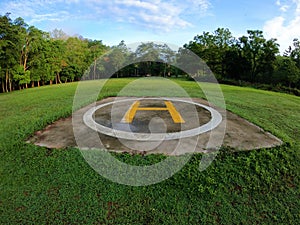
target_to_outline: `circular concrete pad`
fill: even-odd
[[[185,138],[199,135],[214,129],[221,123],[222,117],[220,113],[214,109],[208,106],[190,101],[178,99],[160,98],[144,98],[142,99],[125,99],[102,104],[91,108],[84,114],[83,119],[85,124],[92,129],[103,134],[114,137],[128,140],[143,141],[152,141],[171,140]],[[133,118],[131,122],[123,121],[126,116],[136,102],[139,102],[139,105],[134,112]],[[178,122],[174,121],[171,109],[180,117],[182,121]],[[172,108],[167,108],[170,103]],[[164,132],[162,132],[162,128],[166,128]],[[108,106],[113,105],[113,107]]]
[[[203,108],[202,105],[210,106],[205,100],[193,98],[192,101],[201,105],[199,106],[183,102],[190,99],[169,99],[185,121],[185,124],[172,124],[172,119],[168,111],[155,111],[137,112],[131,124],[125,124],[119,121],[122,116],[134,101],[135,98],[123,97],[125,98],[108,98],[89,105],[73,113],[73,116],[65,119],[61,119],[46,127],[44,130],[36,132],[34,136],[29,140],[37,145],[52,148],[56,148],[77,147],[78,145],[75,139],[74,130],[84,141],[79,147],[94,148],[104,148],[113,151],[119,151],[134,152],[159,153],[171,155],[174,154],[183,154],[189,152],[194,152],[194,150],[189,148],[188,141],[197,141],[195,152],[205,152],[212,149],[218,149],[220,145],[212,143],[207,150],[207,144],[213,131],[216,134],[223,132],[226,125],[225,135],[222,146],[234,148],[238,151],[243,150],[249,150],[274,147],[282,144],[281,140],[267,132],[264,131],[259,127],[230,112],[225,112],[215,107],[210,107],[219,112],[225,119],[216,128],[211,131],[207,132],[191,137],[183,138],[187,144],[183,151],[174,153],[173,151],[178,144],[179,139],[159,141],[148,141],[150,147],[146,149],[143,141],[121,139],[114,136],[109,136],[96,131],[85,125],[83,117],[87,111],[93,109],[93,121],[103,126],[116,130],[127,132],[145,133],[149,135],[164,133],[175,133],[196,129],[208,123],[211,119],[211,113],[207,108]],[[161,108],[166,106],[164,101],[159,102],[154,100],[149,99],[139,107],[154,107]],[[96,106],[107,104],[102,110],[94,110]],[[111,117],[105,112],[112,110],[116,113]],[[122,106],[118,104],[124,104],[124,110],[114,110]],[[127,100],[114,105],[112,101]],[[97,137],[101,139],[101,146],[95,138],[95,132]],[[191,114],[192,107],[197,113]],[[138,122],[142,125],[137,127]]]

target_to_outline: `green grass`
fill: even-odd
[[[198,169],[202,154],[194,155],[186,166],[171,178],[158,184],[144,187],[132,187],[114,183],[98,175],[84,160],[79,150],[73,148],[57,150],[51,150],[25,143],[26,138],[59,118],[69,116],[72,111],[73,98],[78,84],[74,83],[25,90],[0,95],[0,224],[161,224],[298,224],[300,220],[300,180],[299,155],[300,145],[300,97],[252,89],[222,85],[222,89],[225,97],[227,109],[244,117],[274,134],[286,142],[283,146],[271,149],[245,152],[234,152],[229,149],[222,149],[210,167],[202,173]],[[126,94],[141,96],[148,95],[154,87],[159,87],[154,95],[159,96],[165,94],[179,95],[182,93],[173,93],[165,81],[153,79],[132,86],[136,89],[127,90]],[[146,156],[122,154],[113,154],[117,158],[130,164],[150,164],[160,161],[165,156],[157,155]],[[115,79],[109,81],[103,88],[98,98],[117,95],[120,89],[135,79]],[[195,83],[181,80],[172,80],[182,87],[193,97],[205,97]],[[88,96],[90,90],[102,82],[86,82],[84,87]],[[207,89],[213,89],[213,85],[206,84]],[[80,104],[85,105],[84,99]]]

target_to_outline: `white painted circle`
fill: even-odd
[[[178,132],[168,133],[136,133],[118,130],[104,126],[96,122],[93,118],[94,113],[98,110],[106,106],[116,103],[141,100],[142,99],[127,99],[110,102],[93,107],[86,112],[83,117],[84,123],[89,127],[95,131],[99,132],[106,135],[122,139],[130,140],[143,141],[152,141],[171,140],[192,137],[212,130],[216,128],[222,121],[222,117],[220,113],[216,110],[208,106],[190,101],[178,99],[164,98],[142,98],[149,100],[162,100],[162,99],[171,101],[180,102],[191,104],[201,107],[209,111],[211,115],[211,120],[207,123],[199,127],[188,130]]]

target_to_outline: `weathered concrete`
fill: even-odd
[[[237,150],[249,150],[273,147],[282,144],[281,140],[249,122],[234,114],[227,111],[221,113],[223,120],[219,126],[211,131],[202,134],[181,139],[167,140],[159,141],[155,140],[145,141],[131,140],[104,135],[86,126],[83,118],[85,113],[95,105],[93,104],[79,110],[73,114],[73,124],[72,117],[59,120],[45,128],[44,130],[36,132],[34,136],[29,141],[37,145],[52,148],[63,148],[71,146],[78,146],[74,136],[74,130],[76,135],[76,139],[80,138],[80,142],[79,146],[82,148],[105,148],[109,150],[116,151],[140,152],[147,153],[160,153],[172,155],[176,155],[194,151],[192,145],[196,146],[195,152],[203,152],[220,147],[220,141],[221,141],[223,146],[228,146]],[[116,104],[109,104],[96,111],[93,117],[98,124],[120,131],[146,134],[175,133],[191,130],[208,123],[211,119],[211,113],[207,110],[199,106],[173,100],[174,106],[186,123],[174,123],[168,111],[138,111],[132,123],[128,124],[121,122],[122,118],[135,100],[131,101],[126,101]],[[142,102],[141,107],[166,107],[163,101],[147,99]],[[96,106],[114,101],[114,97],[97,102]],[[201,99],[192,99],[193,101],[208,106],[207,102]],[[181,149],[174,151],[180,142]],[[210,139],[210,133],[215,137]],[[217,139],[224,137],[224,141]]]

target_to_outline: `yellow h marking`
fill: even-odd
[[[185,123],[185,122],[178,111],[176,109],[172,103],[173,102],[167,101],[165,101],[166,108],[150,107],[143,107],[139,108],[140,104],[140,101],[135,101],[126,113],[122,120],[122,122],[127,123],[132,123],[137,111],[169,111],[170,114],[175,124],[176,123]]]

